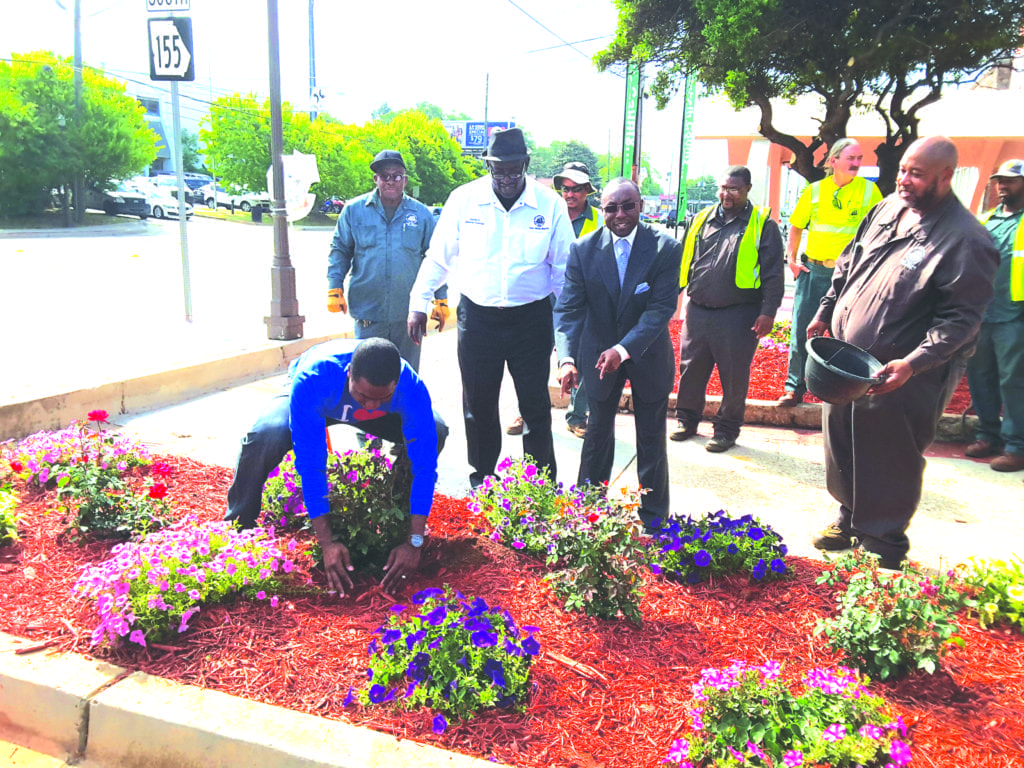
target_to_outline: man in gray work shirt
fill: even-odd
[[[713,420],[714,436],[704,447],[710,452],[725,452],[735,445],[743,421],[752,360],[759,340],[771,330],[784,292],[783,242],[777,223],[770,218],[770,209],[752,205],[748,200],[751,185],[751,174],[745,166],[732,166],[723,173],[718,192],[719,204],[700,211],[694,218],[685,236],[680,276],[680,289],[688,292],[680,336],[680,376],[676,412],[678,427],[669,437],[678,442],[694,436],[703,413],[708,381],[717,365],[723,392],[722,404]]]
[[[836,520],[812,540],[822,550],[844,550],[859,541],[864,550],[879,556],[882,568],[899,569],[910,547],[906,532],[921,497],[925,462],[923,454],[934,438],[938,421],[964,372],[967,358],[973,353],[985,309],[991,297],[999,255],[989,234],[952,193],[951,181],[959,160],[955,145],[946,137],[921,138],[908,148],[900,164],[896,192],[875,206],[861,223],[855,238],[838,258],[831,286],[807,332],[809,337],[831,330],[834,337],[858,346],[882,362],[881,381],[867,395],[844,406],[823,405],[826,487],[840,505]]]
[[[328,280],[328,310],[333,313],[350,311],[344,290],[344,281],[349,275],[349,296],[356,338],[386,338],[396,345],[402,358],[417,372],[422,348],[409,339],[406,320],[409,309],[409,294],[435,228],[435,219],[428,207],[403,193],[409,180],[403,156],[397,150],[381,150],[369,166],[374,173],[375,190],[349,201],[338,217],[329,255]],[[431,317],[442,330],[449,314],[446,285],[435,291]]]

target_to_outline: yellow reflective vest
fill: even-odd
[[[587,206],[587,211],[579,237],[581,237],[603,226],[603,218],[596,208],[588,203]]]
[[[1012,301],[1024,301],[1024,216],[1022,216],[1017,228],[1014,238],[1010,269],[1010,297]],[[986,224],[997,209],[993,209],[978,217],[982,224]]]
[[[740,241],[736,262],[736,286],[742,289],[759,288],[761,284],[758,250],[765,223],[770,218],[771,208],[752,206],[752,211],[745,231]],[[705,222],[717,206],[712,205],[702,210],[695,217],[686,235],[681,265],[679,285],[681,289],[687,286],[691,264],[696,250],[696,243]]]

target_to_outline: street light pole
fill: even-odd
[[[267,0],[271,121],[272,207],[274,242],[274,257],[271,272],[272,292],[271,315],[263,319],[268,327],[268,338],[274,340],[290,340],[302,338],[304,317],[298,314],[295,272],[290,260],[287,231],[287,214],[285,204],[282,152],[283,146],[278,17],[278,0]]]

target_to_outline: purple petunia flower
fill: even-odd
[[[910,748],[902,741],[894,739],[890,745],[890,757],[895,764],[900,766],[909,764],[912,758]]]
[[[433,718],[432,725],[432,729],[435,734],[443,734],[449,724],[443,715],[439,714]]]
[[[835,723],[826,728],[823,734],[823,739],[830,742],[837,742],[846,738],[846,726],[843,724]]]
[[[783,754],[783,761],[786,767],[787,768],[798,768],[803,765],[803,753],[797,750],[790,750]]]
[[[666,761],[670,761],[678,763],[682,763],[687,758],[689,751],[689,743],[684,739],[679,738],[673,742],[666,757]]]
[[[694,561],[697,566],[702,567],[708,567],[711,563],[711,555],[706,550],[702,549],[696,552],[694,556]]]

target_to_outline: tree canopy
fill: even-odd
[[[724,92],[737,109],[756,105],[761,112],[760,134],[794,153],[794,169],[811,182],[824,176],[822,168],[814,163],[815,150],[846,136],[848,122],[855,109],[874,110],[885,124],[886,140],[876,148],[883,189],[892,190],[899,162],[907,146],[918,137],[919,110],[941,98],[943,85],[969,78],[1024,44],[1024,5],[1017,0],[732,0],[615,0],[619,18],[615,40],[594,58],[600,70],[636,59],[651,63],[657,70],[650,89],[662,108],[691,71],[710,92]],[[824,106],[817,133],[807,143],[778,129],[773,122],[773,100],[793,100],[807,94],[819,96]]]
[[[143,107],[133,98],[126,95],[124,84],[107,77],[100,71],[84,67],[81,109],[75,107],[73,66],[70,59],[56,57],[50,52],[33,52],[28,54],[12,54],[10,62],[0,61],[0,216],[7,217],[41,212],[49,202],[51,189],[70,188],[73,177],[80,176],[90,187],[105,188],[113,180],[124,178],[139,172],[156,157],[157,135],[146,125]]]

